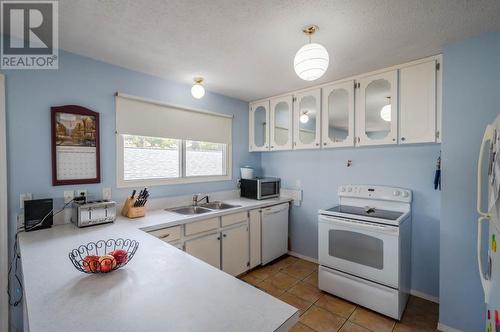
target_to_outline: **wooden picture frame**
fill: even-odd
[[[74,105],[59,106],[51,107],[51,134],[52,156],[52,186],[100,183],[100,144],[99,121],[99,113],[93,111],[81,106]]]

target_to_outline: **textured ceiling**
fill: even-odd
[[[500,27],[500,0],[320,0],[316,1],[294,0],[281,1],[267,0],[242,1],[238,0],[200,0],[196,1],[178,0],[60,0],[60,48],[100,60],[180,82],[191,83],[194,76],[204,76],[207,90],[249,101],[305,87],[439,53],[447,43],[455,41]],[[310,23],[318,25],[321,30],[312,38],[326,47],[330,55],[330,65],[326,75],[314,82],[306,82],[299,79],[293,69],[293,58],[296,52],[307,40],[301,32],[302,27]]]

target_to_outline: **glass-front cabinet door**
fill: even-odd
[[[269,101],[250,103],[249,124],[249,151],[269,151]]]
[[[321,103],[321,89],[313,89],[296,94],[294,100],[294,119],[293,123],[294,127],[294,149],[316,149],[320,147],[320,129],[321,125],[320,121]]]
[[[322,125],[322,148],[354,146],[354,81],[351,81],[330,85],[322,88],[322,115],[321,119]]]
[[[270,150],[292,150],[292,127],[293,111],[292,107],[293,103],[293,98],[291,94],[287,96],[271,99],[270,104],[270,125],[271,123],[270,132]]]
[[[357,133],[356,144],[361,146],[366,145],[397,144],[398,108],[397,79],[397,70],[386,72],[362,78],[357,81],[359,84],[359,92],[356,109]]]

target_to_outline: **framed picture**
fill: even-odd
[[[52,181],[54,186],[63,185],[98,183],[100,182],[99,116],[99,113],[95,112],[83,107],[75,105],[67,105],[63,106],[51,107],[51,126],[52,148]]]

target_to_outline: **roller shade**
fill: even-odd
[[[116,130],[118,134],[158,137],[190,140],[230,144],[231,140],[232,116],[205,111],[188,109],[172,106],[149,100],[117,93],[115,98],[116,104]]]

